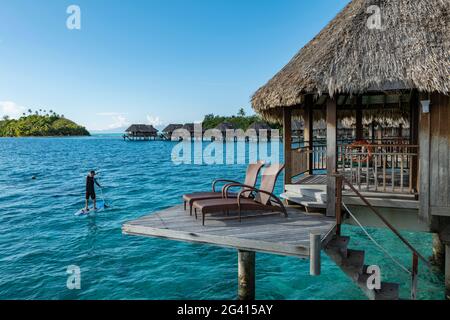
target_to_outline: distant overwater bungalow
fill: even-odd
[[[156,140],[158,136],[158,130],[153,127],[152,125],[138,124],[133,124],[127,129],[126,130],[126,134],[122,135],[124,140],[133,141],[145,141]]]
[[[337,229],[332,241],[324,250],[358,283],[364,272],[351,272],[345,265],[351,254],[337,254],[335,248],[351,246],[350,240],[340,233],[340,223],[347,223],[388,228],[395,234],[400,230],[431,232],[436,234],[434,251],[441,264],[445,253],[447,299],[450,294],[450,101],[450,63],[449,2],[435,1],[380,1],[376,3],[383,17],[379,28],[369,24],[371,17],[367,13],[367,1],[353,1],[308,44],[278,73],[251,98],[254,109],[266,119],[283,123],[285,130],[285,192],[282,197],[290,203],[299,204],[307,209],[324,208],[328,217],[337,217]],[[325,110],[326,146],[317,147],[313,136],[314,126],[313,115],[318,110]],[[304,147],[293,148],[291,143],[292,131],[291,123],[293,116],[304,120]],[[354,120],[355,130],[350,141],[338,135],[339,122],[350,114]],[[427,260],[417,258],[419,253],[401,237],[406,249],[411,251],[413,263],[410,267],[414,292],[418,260],[425,265]]]
[[[172,140],[172,136],[175,131],[183,127],[183,125],[181,124],[169,124],[169,125],[165,127],[162,131],[162,138],[165,140],[171,141]]]
[[[373,3],[381,14],[380,20],[368,13],[371,1],[355,0],[349,3],[323,30],[294,56],[290,62],[252,96],[252,108],[266,120],[283,124],[284,164],[252,163],[247,169],[245,182],[215,180],[211,190],[195,194],[183,189],[179,205],[124,224],[123,233],[131,235],[153,237],[233,248],[238,252],[238,298],[244,300],[255,299],[255,252],[309,259],[311,277],[321,274],[321,252],[325,253],[370,300],[416,299],[420,272],[432,276],[431,263],[400,231],[434,233],[433,262],[445,267],[446,298],[450,299],[450,63],[449,1],[436,0],[380,0]],[[410,263],[403,264],[369,234],[368,227],[382,228],[392,233],[403,250],[410,255]],[[376,285],[370,280],[377,277],[381,262],[401,268],[410,279],[409,285],[400,279],[391,282],[381,281]],[[369,237],[368,244],[357,244],[345,233],[344,224],[354,225]],[[383,261],[367,262],[367,250],[381,250],[385,257]],[[293,136],[298,134],[298,126],[292,126],[294,120],[303,121],[301,143],[294,144]],[[280,195],[273,194],[273,186],[279,177],[283,177],[284,192]],[[406,285],[410,291],[407,296],[400,296],[400,287]],[[315,132],[318,121],[323,123],[322,132]],[[339,129],[347,130],[343,139]],[[383,129],[383,125],[391,131],[391,135]],[[259,175],[262,183],[256,186]]]

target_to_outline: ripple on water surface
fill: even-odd
[[[246,166],[175,166],[170,159],[173,142],[125,143],[118,137],[108,137],[36,139],[0,139],[0,299],[235,299],[237,281],[236,276],[237,264],[235,251],[208,246],[182,243],[164,240],[123,236],[120,230],[123,222],[178,203],[183,192],[209,189],[212,180],[218,177],[242,180]],[[257,254],[257,299],[363,299],[361,292],[329,259],[323,256],[323,268],[321,277],[309,277],[309,263],[298,259]],[[74,213],[83,205],[85,175],[89,169],[100,170],[100,182],[106,187],[104,196],[114,205],[111,209],[87,218],[74,217]],[[402,295],[408,298],[409,278],[375,249],[358,229],[347,227],[344,232],[351,235],[353,246],[374,249],[368,252],[368,261],[375,263],[382,261],[383,279],[402,282]],[[442,276],[422,270],[419,285],[419,299],[439,299],[443,297]],[[410,263],[410,254],[387,231],[369,230],[406,265]],[[81,290],[70,291],[66,287],[68,265],[79,265],[82,273]],[[407,237],[426,255],[430,254],[431,239],[430,235],[406,233]]]

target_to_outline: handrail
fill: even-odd
[[[383,222],[412,252],[426,264],[429,268],[431,267],[429,261],[420,254],[411,244],[407,239],[403,237],[395,227],[385,218],[381,214],[376,208],[372,206],[368,200],[342,175],[335,175],[341,177],[343,182],[368,206],[371,211],[377,215]]]

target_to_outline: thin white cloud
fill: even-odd
[[[26,108],[15,103],[16,102],[8,101],[0,101],[0,117],[7,116],[11,118],[16,118],[14,119],[21,117],[22,115],[26,110]]]
[[[96,113],[96,115],[102,117],[107,118],[101,122],[106,124],[97,127],[89,128],[90,130],[95,131],[109,131],[118,129],[122,129],[130,125],[129,121],[126,116],[125,118],[125,113],[113,112],[104,112],[100,113]]]
[[[120,115],[116,116],[112,116],[112,121],[113,121],[110,125],[109,123],[108,129],[117,129],[122,128],[129,125],[130,124],[126,117],[122,116],[123,115]]]
[[[122,116],[126,115],[126,113],[114,112],[99,112],[101,113],[96,113],[97,116],[105,116],[109,117],[118,116]]]
[[[147,115],[147,120],[148,124],[155,126],[159,126],[163,125],[163,123],[159,117],[155,116]]]

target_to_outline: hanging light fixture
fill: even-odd
[[[422,112],[425,113],[429,113],[430,111],[430,100],[422,100],[421,102],[422,108]]]

